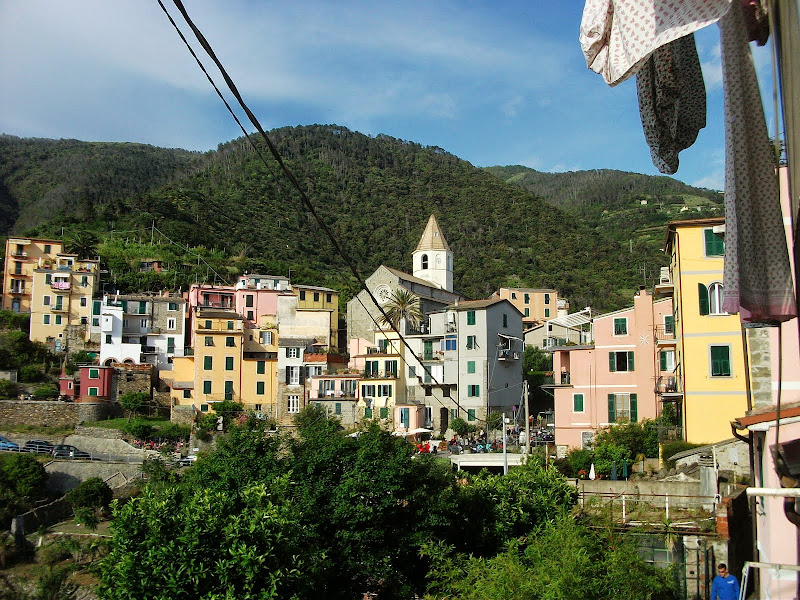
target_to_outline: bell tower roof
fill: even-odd
[[[425,229],[417,246],[414,252],[432,250],[440,250],[451,251],[441,231],[434,215],[431,214]]]

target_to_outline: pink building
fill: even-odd
[[[75,402],[89,402],[108,401],[110,400],[113,388],[114,368],[110,366],[89,365],[79,366],[80,374],[80,379],[79,388],[76,392],[75,397]]]
[[[670,327],[672,306],[670,299],[653,302],[653,296],[643,289],[635,295],[633,307],[593,318],[594,345],[556,347],[553,351],[554,383],[548,386],[553,389],[555,412],[555,440],[559,447],[583,447],[591,441],[596,431],[613,423],[656,418],[659,412],[655,390],[660,377],[669,375],[675,368],[674,348],[655,344],[656,328]]]

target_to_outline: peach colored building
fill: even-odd
[[[6,240],[5,249],[3,284],[3,296],[2,309],[16,312],[27,313],[31,312],[31,306],[34,270],[44,268],[54,264],[58,254],[63,252],[63,243],[59,240],[16,237],[10,237]]]
[[[654,330],[672,310],[670,300],[653,301],[653,296],[643,289],[634,296],[634,306],[593,318],[594,345],[556,347],[553,353],[554,382],[551,386],[554,395],[556,444],[561,447],[582,447],[589,443],[597,430],[614,423],[656,418],[658,411],[655,387],[659,377],[675,369],[674,350],[659,347],[654,344]]]
[[[559,304],[565,314],[568,310],[568,305],[564,299],[559,300],[557,289],[511,288],[501,288],[492,296],[508,300],[523,316],[523,328],[526,329],[534,325],[559,316]]]

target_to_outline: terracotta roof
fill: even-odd
[[[743,427],[748,427],[755,424],[768,422],[777,420],[777,410],[771,410],[769,411],[737,418],[736,421]],[[800,416],[800,404],[788,407],[783,407],[781,411],[781,419],[797,417]]]
[[[425,229],[415,251],[434,250],[450,250],[448,245],[437,223],[435,216],[431,214]]]
[[[460,303],[448,306],[448,308],[458,311],[463,310],[470,310],[478,308],[485,308],[501,302],[508,302],[508,299],[494,298],[478,300],[459,302]]]

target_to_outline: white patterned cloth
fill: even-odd
[[[608,85],[615,86],[635,74],[655,49],[716,22],[725,14],[731,5],[731,0],[586,0],[580,28],[580,43],[589,68],[602,75]]]
[[[774,158],[766,126],[761,97],[742,12],[738,6],[719,21],[724,92],[726,161],[725,172],[725,250],[722,309],[727,312],[739,313],[743,321],[769,322],[784,321],[796,316],[796,311],[792,277],[781,210]]]

